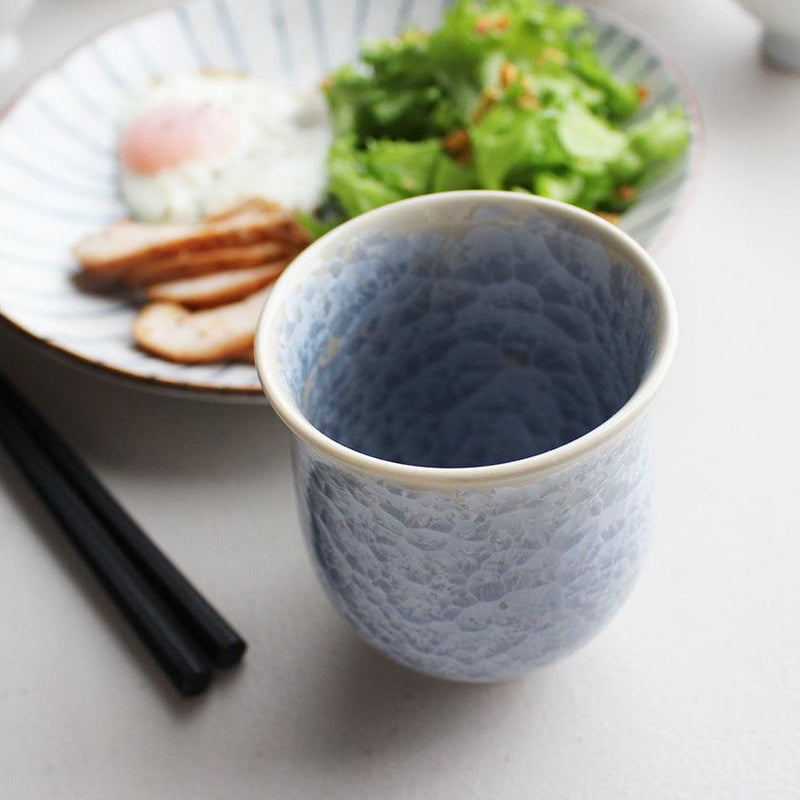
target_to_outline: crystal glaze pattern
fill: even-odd
[[[610,446],[559,471],[521,485],[449,492],[408,489],[352,472],[313,452],[303,443],[296,447],[296,479],[304,527],[316,565],[333,601],[362,638],[393,659],[427,674],[456,680],[487,681],[507,679],[566,654],[587,641],[612,617],[631,589],[643,557],[649,533],[650,483],[646,419]]]
[[[572,651],[593,636],[617,610],[633,585],[648,541],[651,485],[649,413],[625,414],[664,350],[665,291],[636,260],[647,256],[591,216],[554,203],[519,196],[459,193],[397,204],[350,223],[357,236],[344,229],[314,245],[291,266],[268,305],[258,342],[268,328],[271,368],[258,367],[281,384],[284,399],[269,395],[279,414],[287,402],[332,449],[298,435],[294,441],[296,487],[309,549],[332,600],[365,640],[398,662],[428,674],[456,680],[487,681],[511,678]]]

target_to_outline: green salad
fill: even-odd
[[[409,30],[398,37],[364,45],[357,62],[333,73],[324,85],[336,135],[328,156],[329,190],[325,227],[402,198],[426,193],[469,188],[515,190],[551,197],[597,212],[620,213],[636,200],[637,191],[664,163],[679,157],[689,143],[690,129],[682,109],[657,107],[642,121],[625,125],[646,101],[646,88],[618,81],[599,61],[585,11],[546,0],[455,0],[440,28],[431,33]]]

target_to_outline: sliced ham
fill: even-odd
[[[203,251],[184,250],[129,266],[120,278],[123,283],[133,286],[143,286],[177,280],[193,278],[219,272],[244,269],[262,265],[278,260],[294,257],[299,251],[296,246],[280,241],[265,241],[238,247],[217,248]]]
[[[267,287],[238,302],[200,311],[190,311],[175,303],[158,302],[146,306],[134,323],[133,334],[136,341],[143,349],[167,360],[185,364],[213,363],[226,360],[247,360],[252,352],[257,321],[271,287]]]
[[[269,284],[277,278],[289,262],[288,258],[252,268],[215,273],[198,277],[176,280],[152,285],[147,289],[146,296],[150,301],[177,303],[191,309],[208,308],[238,301]]]
[[[305,246],[309,240],[307,235],[294,219],[277,206],[263,201],[250,201],[227,213],[197,224],[156,224],[135,222],[126,220],[113,224],[101,232],[86,236],[75,245],[73,252],[76,258],[87,271],[111,278],[122,278],[131,266],[178,252],[206,250],[235,247],[268,240],[285,242],[298,248]]]

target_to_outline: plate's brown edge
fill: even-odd
[[[98,377],[125,383],[139,389],[156,391],[160,394],[167,394],[177,397],[191,395],[208,399],[225,399],[245,402],[261,399],[267,402],[260,388],[234,387],[219,387],[208,384],[182,382],[163,380],[154,376],[143,375],[123,370],[103,362],[92,360],[70,350],[66,349],[46,338],[35,335],[0,311],[0,322],[4,323],[10,330],[38,348],[46,355],[97,375]]]

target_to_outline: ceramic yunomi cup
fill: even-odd
[[[640,568],[648,539],[651,487],[649,407],[669,365],[676,339],[676,317],[670,291],[653,261],[630,237],[594,215],[560,203],[517,193],[456,192],[410,199],[370,212],[339,227],[304,250],[278,281],[261,318],[256,344],[256,361],[267,398],[292,432],[297,495],[310,551],[333,602],[365,640],[391,658],[421,672],[454,680],[491,681],[511,678],[572,651],[594,635],[623,603]]]

